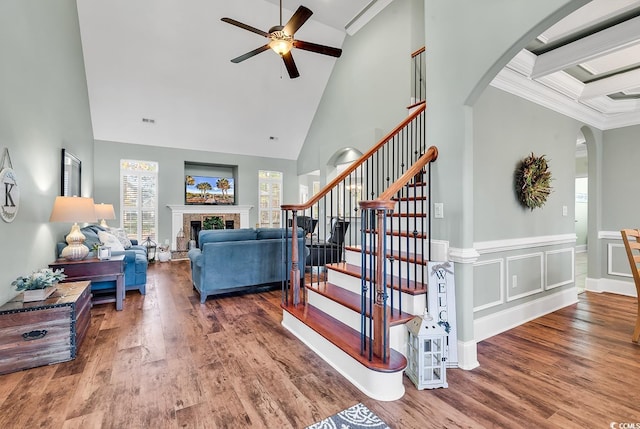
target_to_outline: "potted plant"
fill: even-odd
[[[56,290],[56,284],[60,281],[64,280],[67,276],[63,273],[63,269],[53,270],[49,268],[44,268],[34,272],[27,277],[21,276],[11,283],[17,291],[23,291],[23,301],[26,302],[44,300]]]
[[[207,230],[212,229],[224,229],[224,223],[222,218],[218,216],[211,216],[213,217],[208,217],[203,220],[203,229]]]

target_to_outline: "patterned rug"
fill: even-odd
[[[305,429],[390,429],[390,427],[364,405],[359,403],[328,418],[312,425]]]

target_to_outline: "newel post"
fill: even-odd
[[[300,304],[300,276],[298,256],[298,249],[297,224],[297,211],[292,209],[291,236],[291,260],[290,283],[290,301],[294,306]]]
[[[377,221],[376,232],[377,237],[376,268],[375,300],[373,312],[374,336],[373,353],[386,362],[390,354],[389,334],[390,334],[389,326],[390,310],[387,305],[386,278],[385,260],[386,256],[386,239],[385,241],[386,230],[385,226],[387,210],[379,208],[376,212]]]

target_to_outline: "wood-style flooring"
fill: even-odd
[[[146,297],[131,291],[126,296],[124,311],[116,312],[112,303],[93,307],[92,324],[76,360],[0,376],[0,428],[302,428],[361,401],[394,428],[609,428],[611,423],[640,423],[640,346],[630,341],[635,319],[635,298],[606,294],[581,293],[578,303],[482,342],[478,346],[479,367],[471,371],[448,369],[448,389],[418,391],[405,376],[406,395],[397,402],[378,402],[365,396],[281,326],[280,291],[211,298],[202,306],[191,286],[188,262],[156,263],[150,267]]]

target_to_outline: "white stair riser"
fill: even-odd
[[[426,283],[428,279],[428,274],[427,267],[419,264],[417,266],[417,270],[414,268],[416,264],[410,262],[400,261],[394,261],[392,262],[386,259],[386,264],[387,274],[391,274],[393,269],[393,275],[403,278]],[[357,252],[347,251],[345,257],[346,262],[353,265],[361,266],[361,254]]]
[[[426,217],[388,217],[386,226],[388,230],[389,229],[404,231],[417,231],[421,233],[427,233],[428,229],[428,222]]]
[[[310,289],[309,291],[308,303],[328,314],[355,330],[360,331],[361,323],[361,317],[360,313],[351,309],[347,308],[336,302]],[[394,326],[390,328],[390,347],[406,355],[407,330],[405,324]],[[375,330],[373,336],[375,339]]]
[[[428,200],[421,200],[417,201],[412,200],[408,201],[401,201],[397,202],[394,208],[394,213],[428,213],[429,207]],[[417,196],[420,196],[419,192]]]
[[[418,254],[423,254],[423,247],[425,254],[428,254],[428,240],[421,239],[403,236],[394,236],[387,234],[385,239],[386,243],[387,251],[391,251],[392,248],[394,252],[400,251]],[[368,234],[367,237],[366,248],[376,247],[370,245],[371,241],[377,244],[377,239],[373,239]]]
[[[401,398],[404,394],[403,371],[391,372],[381,372],[368,369],[290,314],[284,310],[282,325],[313,350],[323,359],[364,393],[371,398],[382,401],[393,401]]]
[[[328,270],[328,281],[333,284],[341,287],[356,294],[361,294],[361,279],[343,273],[332,270]],[[402,311],[410,314],[419,315],[423,314],[426,307],[426,295],[411,295],[403,293],[401,295]],[[397,297],[397,291],[394,291],[394,308],[398,308]]]

